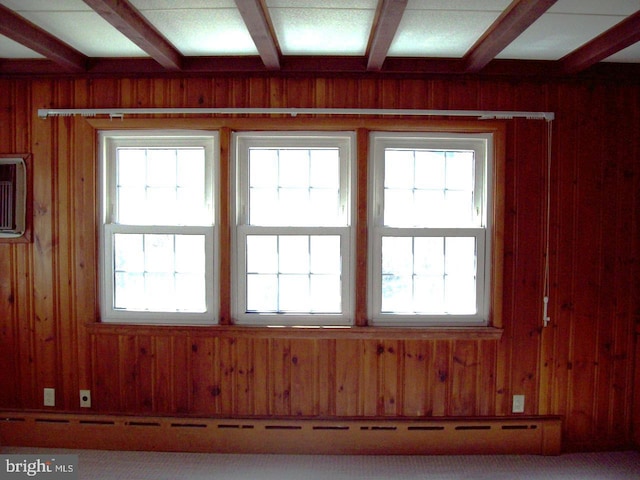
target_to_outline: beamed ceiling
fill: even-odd
[[[635,71],[640,63],[640,0],[175,0],[0,0],[0,76],[31,75],[106,75],[234,73],[309,74],[335,73],[422,74],[456,74],[573,75],[610,65]]]

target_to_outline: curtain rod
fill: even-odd
[[[511,119],[515,118],[538,119],[543,119],[549,122],[555,119],[555,114],[551,112],[501,111],[466,110],[430,110],[408,109],[372,109],[350,108],[109,108],[107,109],[38,109],[38,116],[42,119],[59,116],[82,116],[86,117],[105,116],[122,119],[126,115],[232,115],[236,114],[247,115],[289,115],[293,117],[300,115],[374,115],[415,116],[441,116],[474,117],[481,119]]]

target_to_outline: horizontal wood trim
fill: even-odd
[[[363,327],[258,327],[221,325],[199,326],[131,325],[94,322],[86,324],[88,331],[95,335],[187,336],[192,336],[210,338],[247,338],[270,339],[333,339],[374,340],[378,339],[393,340],[501,340],[503,329],[491,327],[425,327],[407,328]]]
[[[250,418],[214,418],[89,415],[78,415],[13,412],[0,412],[0,440],[3,445],[57,448],[87,448],[92,449],[269,454],[522,454],[557,455],[561,453],[561,417],[527,417],[511,418],[489,417],[413,419],[385,418],[334,419]]]
[[[315,130],[351,130],[405,132],[445,132],[468,133],[500,132],[503,136],[506,131],[506,120],[471,120],[449,119],[442,117],[431,117],[409,118],[401,116],[359,116],[347,117],[343,115],[327,116],[310,116],[301,114],[294,117],[287,115],[271,116],[267,115],[237,116],[204,116],[165,115],[160,118],[156,116],[129,118],[114,120],[103,118],[85,118],[86,122],[96,130],[136,130],[165,129],[163,130],[190,129],[215,130],[226,128],[232,130],[290,130],[294,131]]]

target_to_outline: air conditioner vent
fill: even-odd
[[[13,238],[22,236],[25,233],[26,227],[27,174],[25,162],[21,157],[0,157],[0,238]]]

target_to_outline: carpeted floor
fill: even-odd
[[[12,454],[79,454],[79,478],[89,480],[198,480],[202,479],[225,480],[253,479],[260,480],[389,480],[393,479],[406,480],[497,480],[540,479],[551,480],[564,479],[587,480],[640,479],[640,452],[618,452],[566,454],[555,457],[523,455],[433,456],[325,456],[303,455],[244,455],[177,453],[47,449],[12,447],[0,447],[0,456]]]

